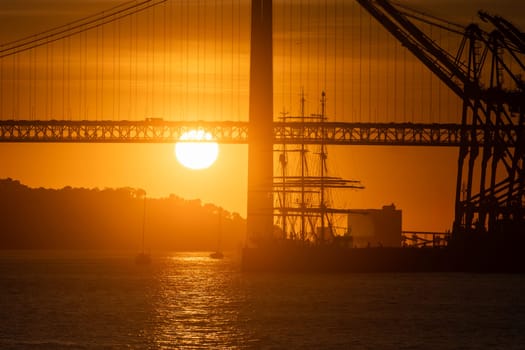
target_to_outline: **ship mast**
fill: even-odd
[[[320,157],[320,204],[321,226],[321,230],[319,234],[319,240],[322,244],[324,240],[325,226],[326,205],[325,200],[325,175],[326,161],[327,155],[326,155],[325,132],[324,125],[325,117],[326,95],[324,90],[321,95],[321,112],[320,116],[321,130],[321,146],[319,155]]]
[[[278,199],[274,208],[274,217],[279,220],[282,231],[282,239],[297,240],[319,244],[329,243],[335,235],[332,221],[327,215],[344,214],[349,213],[349,210],[332,208],[327,203],[327,190],[332,189],[341,189],[350,188],[359,189],[363,188],[357,180],[346,180],[339,177],[327,176],[327,151],[325,123],[326,119],[326,92],[322,92],[320,102],[320,113],[306,116],[305,109],[305,98],[304,91],[301,91],[301,108],[299,116],[289,116],[283,112],[281,119],[284,123],[299,123],[304,136],[307,132],[307,120],[312,122],[320,129],[318,152],[316,154],[316,170],[313,174],[309,174],[307,154],[308,150],[304,142],[298,143],[296,148],[288,146],[285,140],[278,151],[280,170],[274,178],[273,187]],[[295,163],[295,170],[290,170],[291,161]],[[288,157],[293,153],[297,152],[298,156]]]
[[[305,182],[306,154],[306,150],[304,142],[301,142],[300,157],[301,163],[300,167],[301,171],[301,192],[300,209],[301,207],[300,216],[301,225],[300,232],[300,237],[303,242],[306,238],[305,225],[305,210],[306,206],[305,199]],[[300,118],[302,135],[306,134],[305,133],[305,104],[306,100],[305,98],[304,89],[301,89],[301,98],[300,102],[301,108],[301,114]]]
[[[281,215],[282,213],[282,224],[283,238],[287,238],[286,231],[287,233],[287,224],[286,226],[287,218],[287,204],[286,197],[287,199],[286,179],[287,171],[286,173],[287,163],[287,152],[286,145],[284,142],[282,145],[282,151],[279,157],[279,164],[281,165],[282,187],[281,206],[282,210]],[[283,111],[282,113],[282,118],[283,122],[286,122],[286,118],[287,112]]]

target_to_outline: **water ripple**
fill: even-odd
[[[152,266],[135,266],[132,256],[35,255],[0,255],[0,349],[200,349],[205,348],[238,349],[324,348],[337,349],[483,348],[520,349],[525,342],[525,279],[518,275],[406,274],[241,274],[238,261],[231,255],[222,260],[212,260],[204,253],[178,253],[155,257]]]

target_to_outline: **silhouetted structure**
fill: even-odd
[[[495,29],[488,33],[473,24],[465,28],[454,26],[455,32],[465,32],[457,52],[448,52],[425,34],[414,24],[413,18],[446,29],[437,19],[391,3],[386,0],[358,0],[359,4],[376,19],[464,102],[460,125],[422,126],[402,124],[336,125],[295,123],[299,125],[273,123],[272,78],[272,0],[253,0],[252,7],[249,124],[241,124],[236,135],[223,123],[220,130],[230,130],[230,134],[223,135],[225,140],[247,140],[246,132],[249,128],[248,238],[272,236],[272,142],[292,143],[377,144],[450,145],[460,146],[453,232],[449,247],[456,249],[435,255],[455,259],[472,259],[473,267],[482,262],[482,258],[493,254],[494,266],[505,266],[505,252],[520,253],[519,247],[523,247],[525,227],[525,150],[524,141],[525,86],[521,76],[513,68],[523,72],[525,65],[521,59],[525,51],[525,41],[523,33],[508,21],[500,17],[481,12],[479,17]],[[166,123],[158,118],[148,118],[141,122],[49,121],[0,121],[0,141],[11,142],[174,142],[177,125]],[[107,14],[72,29],[63,28],[14,42],[2,49],[2,57],[13,56],[13,62],[19,61],[13,55],[78,33],[106,22]],[[131,5],[121,12],[126,16],[142,10],[144,3]],[[325,237],[325,225],[322,223],[318,237]],[[448,266],[467,266],[461,261]],[[406,133],[416,133],[411,138]]]
[[[303,141],[296,144],[284,143],[275,150],[279,155],[279,174],[274,177],[274,195],[276,199],[274,207],[274,216],[279,226],[280,232],[274,237],[318,244],[324,244],[334,242],[334,240],[350,239],[347,230],[342,237],[337,231],[341,231],[333,217],[337,215],[342,216],[352,211],[335,207],[332,198],[333,191],[340,191],[344,189],[364,189],[359,181],[346,179],[336,176],[329,176],[327,162],[328,156],[324,126],[327,119],[325,115],[326,101],[326,96],[323,91],[320,98],[321,114],[306,116],[305,111],[305,96],[301,95],[301,116],[282,116],[283,121],[293,121],[304,126],[305,121],[317,123],[319,127],[318,144],[312,147],[307,147]],[[302,134],[306,133],[303,129]]]
[[[488,33],[480,29],[478,25],[472,24],[464,28],[463,39],[456,54],[450,54],[425,35],[408,17],[412,15],[406,8],[402,11],[386,0],[357,0],[361,5],[438,77],[463,101],[462,124],[462,134],[458,162],[455,215],[453,233],[457,236],[487,232],[492,235],[523,235],[525,229],[525,84],[520,73],[516,74],[511,68],[511,62],[523,71],[525,65],[519,57],[525,53],[525,35],[508,21],[500,17],[480,12],[480,18],[494,26],[493,32]],[[478,127],[483,128],[483,142],[478,142],[478,138],[472,130]],[[428,19],[433,24],[437,18]]]
[[[453,234],[447,248],[373,248],[353,249],[321,239],[311,241],[289,239],[268,241],[261,241],[258,248],[246,248],[243,253],[243,269],[253,271],[265,270],[288,271],[508,271],[525,272],[525,261],[521,258],[525,244],[525,84],[520,75],[513,72],[503,58],[504,52],[522,71],[525,66],[518,56],[525,53],[525,35],[506,20],[480,12],[480,17],[494,25],[495,30],[488,34],[473,24],[465,27],[463,40],[456,55],[450,54],[425,35],[408,17],[421,18],[421,13],[414,14],[404,7],[402,11],[386,0],[357,0],[360,4],[454,92],[463,100],[461,141],[458,163],[455,216]],[[483,130],[483,142],[479,142],[475,131],[479,125]],[[476,172],[479,173],[478,190],[474,183]],[[436,21],[434,16],[422,20],[429,22]],[[286,177],[283,173],[282,184],[286,184]],[[324,224],[319,237],[324,237]],[[301,181],[305,181],[304,173]]]
[[[402,212],[393,205],[384,205],[381,209],[366,209],[354,210],[348,216],[348,227],[354,247],[378,246],[385,247],[400,247],[402,242]]]
[[[254,237],[260,237],[271,234],[273,225],[272,209],[273,145],[273,61],[272,38],[272,0],[252,0],[250,62],[249,124],[250,136],[248,150],[248,181],[247,226],[247,239],[249,244]]]

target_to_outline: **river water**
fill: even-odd
[[[155,256],[150,266],[136,266],[132,254],[121,253],[27,252],[0,252],[0,349],[239,349],[455,349],[460,348],[521,349],[525,348],[525,275],[477,274],[249,274],[240,272],[238,258],[229,254],[222,260],[211,260],[206,253],[169,253]]]

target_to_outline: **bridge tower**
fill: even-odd
[[[273,199],[272,195],[273,167],[273,67],[272,32],[272,0],[252,0],[251,9],[251,36],[250,53],[249,120],[248,165],[247,230],[247,244],[253,244],[266,236],[271,235],[273,228]]]

